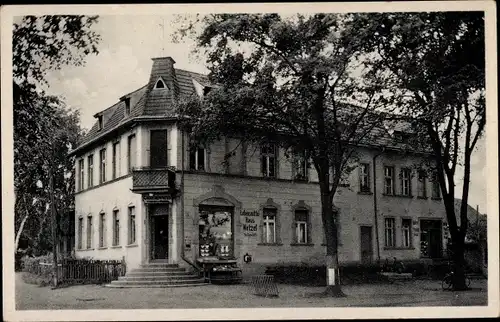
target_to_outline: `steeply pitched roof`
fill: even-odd
[[[180,69],[173,68],[174,61],[170,57],[154,58],[149,81],[146,85],[136,90],[121,97],[118,102],[102,111],[95,114],[95,116],[103,115],[103,127],[99,131],[97,120],[81,141],[78,147],[72,151],[72,154],[85,148],[110,133],[116,130],[129,121],[138,120],[146,118],[167,118],[176,116],[175,105],[175,101],[180,98],[189,96],[194,94],[196,90],[193,83],[193,79],[205,86],[209,85],[208,76]],[[155,89],[154,86],[159,77],[166,82],[167,88],[161,89]],[[130,99],[130,114],[125,116],[125,100]]]
[[[177,115],[175,108],[175,102],[182,98],[186,98],[196,93],[194,80],[203,87],[215,87],[209,80],[207,75],[174,68],[175,61],[171,57],[153,58],[153,64],[148,83],[142,87],[121,97],[118,102],[95,115],[103,115],[103,128],[99,130],[97,121],[84,137],[77,148],[70,153],[72,154],[85,149],[109,134],[121,128],[126,124],[130,122],[148,119],[175,119]],[[392,133],[384,126],[377,126],[371,132],[361,143],[367,145],[385,146],[387,148],[402,149],[401,144],[396,142]],[[158,79],[162,79],[166,84],[167,88],[154,88]],[[125,116],[126,100],[129,100],[130,108],[130,114]],[[354,111],[361,108],[347,103]],[[399,124],[396,128],[403,129],[407,127],[403,124]]]

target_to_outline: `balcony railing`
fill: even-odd
[[[158,191],[168,192],[173,193],[175,190],[175,171],[171,168],[133,168],[133,191],[138,193]]]

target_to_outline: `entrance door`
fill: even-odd
[[[167,130],[152,130],[150,133],[150,168],[158,168],[167,167],[168,163],[167,158]]]
[[[163,206],[151,206],[151,215],[150,219],[151,225],[151,260],[164,260],[168,259],[169,237],[169,229],[168,221],[169,217],[167,212],[168,208]]]
[[[368,226],[361,226],[360,229],[360,233],[361,239],[360,237],[361,247],[361,262],[364,264],[368,264],[372,262],[373,255],[372,242],[372,227]]]
[[[442,258],[442,229],[441,220],[421,220],[421,253],[422,257],[435,258]]]

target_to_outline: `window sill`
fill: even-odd
[[[428,198],[429,197],[417,196],[417,199],[427,200]]]
[[[344,245],[340,243],[339,243],[336,245],[339,247]],[[327,246],[327,244],[326,243],[322,243],[321,246]]]
[[[256,245],[261,246],[281,246],[284,244],[280,243],[259,243]]]
[[[413,250],[416,248],[412,247],[385,247],[382,249],[387,250]]]
[[[131,248],[136,247],[139,245],[135,243],[136,244],[131,244],[124,246],[127,248]]]
[[[86,248],[84,249],[79,250],[81,251],[91,251],[95,249],[93,248]]]
[[[114,249],[118,248],[122,248],[122,245],[115,245],[110,247],[110,248]]]
[[[109,248],[106,246],[101,246],[103,247],[99,247],[98,250],[103,250]]]
[[[434,200],[439,201],[443,199],[440,197],[431,197],[431,200]]]
[[[289,245],[293,246],[314,246],[314,244],[312,243],[293,243]]]
[[[373,193],[369,191],[358,191],[358,194],[361,195],[373,195]]]

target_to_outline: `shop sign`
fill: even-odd
[[[254,217],[259,217],[260,215],[258,211],[249,211],[243,210],[241,214],[243,222],[242,221],[243,227],[243,232],[245,236],[257,236],[258,225],[257,220],[258,219]]]

